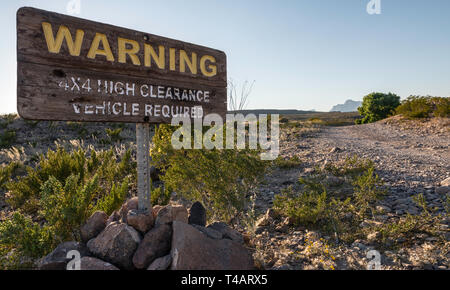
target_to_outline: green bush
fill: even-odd
[[[218,219],[229,221],[233,218],[241,216],[248,200],[249,195],[264,175],[266,169],[270,163],[260,160],[259,152],[255,150],[183,150],[175,150],[171,145],[171,136],[176,128],[166,125],[160,125],[156,131],[153,139],[155,147],[151,149],[151,154],[154,164],[165,174],[161,177],[166,187],[175,189],[178,195],[192,201],[201,201],[206,207],[209,220]]]
[[[0,149],[5,148],[9,148],[16,140],[16,133],[14,130],[6,129],[4,132],[0,133]]]
[[[134,165],[131,161],[131,151],[127,151],[119,163],[113,150],[103,151],[99,152],[91,151],[88,158],[87,152],[82,149],[72,152],[68,152],[60,147],[55,151],[49,150],[46,156],[40,155],[38,163],[35,168],[28,166],[26,176],[21,177],[16,181],[6,184],[6,187],[10,192],[7,202],[15,209],[20,209],[29,214],[34,214],[38,210],[41,191],[41,187],[52,176],[63,185],[71,175],[79,175],[79,180],[80,184],[85,184],[97,174],[100,188],[99,196],[103,196],[110,193],[112,186],[118,181],[123,181],[126,176],[133,172]]]
[[[439,98],[441,97],[436,97],[432,99],[433,104],[434,102],[435,108],[433,114],[436,117],[450,117],[450,99],[449,97],[445,97]]]
[[[97,152],[93,151],[87,152],[83,148],[71,153],[60,147],[55,151],[49,150],[46,156],[42,155],[35,168],[27,167],[27,175],[14,178],[9,177],[4,187],[9,191],[6,201],[15,211],[12,219],[0,223],[0,252],[14,253],[14,261],[19,262],[24,259],[41,257],[53,249],[58,243],[71,240],[80,240],[80,226],[85,223],[88,217],[97,210],[101,210],[109,214],[120,207],[128,194],[130,178],[135,179],[135,165],[131,159],[130,149],[118,160],[113,150]],[[6,259],[1,267],[15,267],[10,259]],[[23,237],[17,234],[19,227],[23,232]]]
[[[16,174],[19,169],[23,168],[23,165],[17,162],[12,162],[7,165],[3,167],[0,167],[0,189],[2,190],[6,189],[6,183],[10,181]]]
[[[297,225],[315,225],[322,219],[326,218],[327,214],[327,193],[325,189],[323,192],[311,191],[306,191],[297,193],[290,187],[281,191],[281,194],[275,196],[274,207],[276,209],[284,215],[292,218]]]
[[[450,117],[450,98],[433,97],[427,96],[428,97],[418,96],[409,96],[406,100],[402,101],[401,105],[397,108],[396,113],[404,116],[410,118],[427,118],[432,116],[439,117]]]
[[[380,120],[386,118],[395,112],[395,110],[400,104],[400,97],[394,94],[390,93],[386,94],[382,93],[372,93],[364,97],[363,101],[362,106],[358,108],[358,111],[363,118],[356,121],[357,124],[362,124],[375,122]]]
[[[301,190],[296,192],[291,188],[284,190],[279,194],[275,196],[274,207],[279,213],[292,219],[296,225],[307,226],[320,230],[330,234],[334,234],[345,240],[354,239],[356,235],[361,234],[356,230],[358,225],[373,212],[374,204],[385,192],[381,187],[382,183],[379,178],[374,172],[373,163],[367,160],[355,157],[347,159],[342,165],[332,164],[322,170],[318,169],[312,176],[299,179],[300,184],[303,185]],[[351,191],[345,195],[338,194],[335,189],[326,184],[326,176],[335,172],[344,179],[343,188],[350,187]],[[350,214],[354,217],[351,219],[345,218]]]
[[[38,223],[18,212],[15,212],[10,219],[7,220],[0,223],[0,270],[9,269],[29,268],[33,266],[33,262],[29,259],[36,259],[48,253],[48,251],[56,246],[56,242],[52,230],[49,226],[40,226]]]
[[[122,133],[123,129],[119,127],[120,128],[113,129],[107,128],[105,129],[106,133],[112,142],[117,142],[122,140],[122,138],[120,134]]]
[[[296,154],[295,156],[286,159],[280,156],[273,161],[274,166],[275,166],[282,169],[289,169],[297,167],[301,165],[302,163],[300,159]]]

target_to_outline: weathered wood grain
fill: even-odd
[[[202,106],[204,114],[217,113],[224,116],[227,108],[226,99],[226,57],[223,52],[213,49],[154,35],[41,10],[27,7],[17,10],[17,58],[18,62],[17,107],[19,114],[25,119],[48,120],[116,122],[155,123],[169,123],[171,118],[160,116],[145,116],[141,114],[133,116],[90,114],[76,114],[72,105],[100,104],[106,102],[137,103],[142,109],[145,105],[192,106]],[[117,94],[106,94],[93,86],[91,91],[66,89],[60,86],[61,83],[69,83],[72,77],[84,80],[89,79],[96,82],[100,80],[134,84],[138,91],[142,85],[162,86],[197,91],[210,91],[209,103],[194,101],[182,101],[175,98],[167,99],[144,97],[138,94],[126,96]],[[116,57],[118,48],[115,40],[119,37],[135,40],[141,45],[141,50],[136,54],[141,60],[141,66],[133,65],[129,59],[127,63],[111,62],[102,56],[92,59],[86,57],[95,33],[105,33],[109,39],[112,52]],[[188,70],[180,73],[178,66],[176,71],[169,70],[169,48],[182,49],[189,53],[195,52],[199,55],[212,55],[216,60],[217,74],[211,78],[200,73],[194,74]],[[51,24],[55,36],[60,25],[67,25],[74,38],[76,29],[81,29],[85,32],[80,56],[70,56],[65,40],[58,54],[49,52],[42,27],[44,21]],[[143,65],[143,43],[148,43],[154,46],[163,45],[165,49],[165,69],[158,68],[153,62],[151,68]],[[178,54],[176,59],[178,64],[179,58]]]

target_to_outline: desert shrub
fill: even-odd
[[[289,169],[294,168],[300,166],[302,162],[301,162],[300,158],[296,155],[290,158],[284,158],[280,156],[273,161],[274,166],[275,166],[282,169]]]
[[[285,117],[282,118],[278,121],[283,124],[284,123],[289,123],[289,119]]]
[[[17,118],[17,114],[13,113],[9,114],[3,115],[0,117],[1,119],[1,121],[6,122],[4,123],[9,124],[11,123]]]
[[[12,146],[12,145],[16,140],[16,132],[13,130],[9,129],[5,129],[4,132],[0,133],[0,149],[3,148],[8,148]]]
[[[382,197],[386,192],[382,188],[383,184],[378,175],[374,172],[374,168],[370,167],[360,176],[356,177],[353,183],[354,187],[354,202],[357,212],[360,216],[365,216],[368,210],[370,210],[373,218],[374,214],[373,207],[373,203]]]
[[[362,106],[358,108],[358,111],[363,118],[356,121],[358,124],[362,124],[375,122],[385,118],[394,113],[396,109],[400,104],[400,97],[394,94],[390,93],[386,94],[382,93],[371,93],[363,98]]]
[[[121,134],[123,129],[122,128],[118,128],[114,129],[106,128],[105,130],[107,135],[110,139],[113,142],[117,142],[122,140]]]
[[[63,241],[80,240],[79,228],[92,213],[98,210],[102,210],[109,214],[120,207],[128,194],[130,178],[135,176],[135,166],[131,159],[131,151],[129,150],[119,159],[112,150],[98,152],[92,151],[88,152],[82,149],[72,152],[68,152],[59,146],[56,151],[49,150],[45,156],[41,155],[35,167],[27,167],[27,174],[7,181],[5,186],[9,192],[6,200],[15,211],[12,219],[0,223],[0,248],[5,249],[17,256],[17,261],[43,256],[53,249],[55,245]],[[13,240],[18,227],[24,231],[23,236]],[[6,263],[11,267],[11,258]],[[29,246],[35,244],[35,247]]]
[[[358,157],[357,155],[353,155],[353,156],[345,158],[343,162],[339,163],[330,163],[326,164],[324,170],[331,173],[335,176],[349,176],[354,177],[359,176],[364,173],[374,168],[374,163],[370,159],[362,158]]]
[[[62,184],[65,184],[67,179],[72,175],[79,175],[79,180],[80,184],[85,184],[97,174],[99,179],[99,186],[102,190],[98,193],[100,197],[110,193],[112,187],[116,182],[121,181],[128,175],[132,173],[135,165],[131,162],[131,150],[127,151],[119,162],[112,149],[107,151],[103,151],[99,152],[91,151],[89,158],[86,151],[82,149],[72,152],[68,152],[60,146],[56,151],[49,150],[46,156],[40,155],[39,160],[35,168],[29,166],[26,168],[27,174],[16,181],[7,183],[6,186],[9,191],[9,195],[7,202],[15,209],[20,209],[30,214],[34,214],[39,207],[39,202],[41,191],[41,187],[52,176]]]
[[[15,212],[10,219],[7,220],[0,223],[0,269],[16,269],[32,267],[33,262],[29,259],[36,259],[46,254],[52,248],[56,246],[52,231],[49,226],[40,226],[39,223],[35,222],[29,217],[25,216],[19,212]]]
[[[326,214],[327,208],[327,192],[307,191],[297,193],[290,187],[281,191],[281,194],[276,196],[274,202],[274,207],[284,215],[288,216],[293,219],[296,224],[309,225],[318,223],[320,219],[322,219],[328,215]]]
[[[404,101],[402,103],[396,110],[397,114],[401,114],[407,117],[414,118],[425,118],[429,117],[430,113],[432,112],[432,108],[430,103],[428,99],[425,97],[410,96]]]
[[[428,97],[418,96],[409,96],[406,100],[402,101],[401,105],[397,108],[396,113],[404,116],[410,118],[427,118],[432,116],[439,117],[450,117],[450,98],[433,97],[427,96]]]
[[[153,141],[155,145],[151,150],[151,154],[154,164],[165,174],[161,177],[167,187],[175,189],[178,195],[192,201],[201,201],[206,207],[209,219],[220,219],[228,221],[241,215],[247,203],[249,195],[261,179],[269,163],[261,160],[257,150],[220,150],[216,149],[210,150],[174,150],[171,144],[171,136],[176,128],[166,125],[160,125],[156,131]]]
[[[445,97],[439,98],[441,97],[436,97],[431,100],[434,102],[435,108],[433,114],[436,117],[450,117],[450,99],[449,97]]]
[[[162,187],[159,187],[152,189],[151,194],[151,204],[154,205],[159,205],[163,206],[168,204],[169,203],[172,190],[168,189],[164,186],[160,186]]]
[[[16,162],[12,162],[7,165],[2,167],[0,167],[0,189],[6,189],[5,185],[8,182],[13,178],[19,169],[23,168],[23,164]]]
[[[387,223],[382,225],[370,227],[369,231],[378,231],[381,237],[379,243],[382,247],[389,248],[395,247],[402,243],[406,243],[417,236],[417,234],[426,234],[426,236],[433,236],[439,238],[442,242],[447,240],[440,229],[440,225],[447,218],[448,214],[433,214],[432,210],[427,205],[423,194],[419,194],[413,198],[414,202],[423,210],[419,215],[412,215],[408,213],[405,217],[400,218],[394,222]]]
[[[375,174],[373,164],[367,160],[355,157],[347,159],[341,166],[333,164],[329,165],[322,170],[318,168],[312,176],[298,179],[302,186],[300,190],[296,192],[291,188],[285,189],[279,194],[275,196],[274,207],[280,214],[292,218],[296,225],[308,226],[338,236],[342,239],[348,241],[355,238],[359,233],[356,229],[361,222],[373,212],[374,202],[378,200],[384,193],[379,177]],[[350,186],[351,190],[348,194],[342,195],[337,193],[327,185],[326,176],[333,172],[343,176],[344,184],[342,187]],[[354,217],[349,220],[348,215]]]

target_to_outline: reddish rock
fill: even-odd
[[[209,238],[194,227],[185,223],[173,221],[173,231],[171,255],[172,259],[171,270],[250,270],[254,269],[254,265],[251,253],[239,243],[233,241],[229,239],[216,240]]]
[[[159,212],[159,211],[164,207],[160,205],[157,205],[153,206],[153,208],[152,213],[155,220],[156,220],[156,218]]]
[[[134,197],[129,199],[124,203],[119,211],[119,214],[123,223],[126,223],[127,221],[127,215],[130,210],[138,210],[138,197]]]
[[[109,217],[106,223],[107,226],[112,223],[115,222],[119,222],[120,220],[120,216],[118,211],[114,211]]]
[[[445,180],[441,181],[440,185],[443,186],[445,186],[450,187],[450,177],[446,178]]]
[[[181,205],[168,205],[159,210],[159,211],[156,218],[155,225],[156,226],[164,224],[168,224],[174,221],[178,221],[186,223],[188,223],[188,213],[185,207]]]
[[[204,227],[194,224],[191,225],[201,232],[206,235],[210,238],[214,239],[218,239],[219,240],[223,238],[223,234],[211,228],[208,228]]]
[[[155,259],[150,265],[147,269],[148,270],[166,270],[169,268],[172,261],[172,259],[170,255],[166,255],[166,256]]]
[[[111,263],[122,269],[129,270],[133,269],[132,257],[141,240],[139,233],[134,228],[122,223],[113,223],[105,228],[106,229],[95,238],[89,241],[87,245],[91,253],[96,257],[100,259]]]
[[[148,267],[156,258],[162,257],[166,255],[170,252],[172,232],[172,228],[169,224],[164,224],[156,227],[149,231],[144,237],[133,257],[133,262],[134,266],[138,269],[144,269]]]
[[[135,210],[130,210],[127,215],[127,223],[135,229],[144,234],[150,230],[153,226],[154,225],[154,221],[153,214],[149,211],[145,211],[143,212]]]
[[[96,258],[90,257],[82,257],[80,261],[80,270],[103,270],[101,271],[110,270],[119,270],[118,268],[113,265],[109,263]]]
[[[87,221],[87,223],[81,227],[81,237],[84,242],[86,242],[98,235],[99,233],[105,229],[107,223],[108,217],[108,215],[102,211],[95,211]]]

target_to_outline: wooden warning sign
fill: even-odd
[[[153,123],[170,123],[172,117],[181,115],[193,118],[212,113],[225,115],[227,106],[226,101],[226,55],[222,51],[154,35],[32,8],[25,7],[17,11],[17,56],[18,66],[17,107],[19,115],[25,119],[44,120]]]

